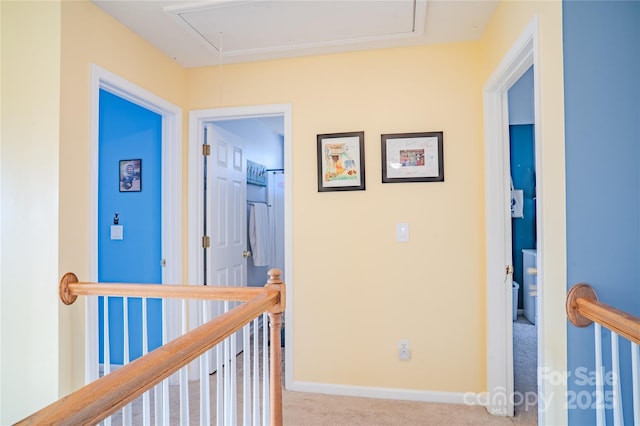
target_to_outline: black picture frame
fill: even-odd
[[[119,160],[119,192],[138,192],[142,191],[142,160],[140,159]]]
[[[364,131],[353,132],[317,134],[317,162],[318,192],[366,190],[365,172]]]
[[[382,166],[382,183],[425,182],[444,182],[443,141],[443,131],[429,132],[381,134]]]

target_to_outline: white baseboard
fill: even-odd
[[[292,381],[286,390],[294,391],[344,396],[362,397],[369,398],[401,400],[440,403],[463,404],[469,405],[472,400],[477,405],[477,401],[481,401],[480,395],[472,392],[465,393],[453,392],[426,391],[391,388],[385,388],[330,384],[310,382]]]

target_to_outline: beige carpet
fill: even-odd
[[[527,399],[515,405],[515,417],[509,418],[492,416],[482,406],[474,406],[403,401],[337,396],[287,391],[283,392],[283,410],[284,424],[290,426],[313,426],[317,425],[348,426],[423,425],[537,425],[537,407],[535,403],[537,392],[536,376],[537,364],[537,340],[535,327],[522,316],[514,324],[514,381],[515,391]]]
[[[519,424],[529,424],[533,425],[537,424],[538,415],[537,392],[537,334],[535,325],[531,324],[524,316],[519,316],[513,325],[514,378],[514,394],[515,415],[518,420],[524,422]]]
[[[384,426],[399,425],[408,426],[431,425],[537,425],[537,416],[516,413],[516,417],[511,418],[491,416],[483,406],[474,406],[377,399],[369,398],[349,397],[290,391],[284,390],[283,395],[283,410],[284,426]],[[179,412],[177,405],[177,388],[172,386],[171,425],[180,425]],[[140,401],[138,399],[133,406],[133,425],[141,425],[142,421]],[[194,402],[191,406],[190,425],[199,425],[198,404]],[[193,381],[190,385],[190,397],[197,398],[198,392]],[[111,418],[114,426],[123,424],[119,413]],[[215,382],[215,374],[212,378],[212,386]],[[241,422],[241,413],[238,418]]]
[[[452,404],[444,404],[335,396],[285,391],[283,395],[283,407],[284,425],[291,426],[310,426],[319,425],[346,426],[427,425],[525,425],[516,418],[498,417],[490,415],[484,407]]]
[[[289,391],[284,390],[283,395],[283,412],[284,424],[288,426],[333,426],[442,425],[537,425],[537,409],[524,410],[524,405],[516,406],[516,416],[512,418],[491,416],[483,406],[475,406],[391,400],[339,396]],[[515,378],[516,392],[536,392],[529,377],[534,377],[533,384],[535,386],[535,365],[531,366],[531,353],[535,354],[535,339],[532,340],[531,332],[535,327],[526,323],[514,324],[514,355],[516,376]],[[191,382],[189,393],[194,403],[190,404],[190,424],[199,425],[199,412],[197,400],[199,393],[196,382]],[[177,386],[171,386],[171,425],[180,425]],[[142,424],[141,404],[139,399],[133,403],[133,425]],[[122,424],[121,414],[118,413],[111,418],[114,426]],[[215,392],[216,374],[210,376],[211,391]],[[238,356],[238,374],[243,370],[242,356]],[[241,380],[238,391],[242,390]],[[239,413],[239,424],[242,417]],[[531,367],[534,375],[531,376]]]

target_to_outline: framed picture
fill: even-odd
[[[250,160],[247,160],[247,166],[246,171],[247,179],[247,183],[259,186],[266,187],[267,185],[267,169],[264,165],[254,162]]]
[[[413,182],[444,182],[443,143],[443,132],[422,132],[420,133],[386,134],[381,135],[382,161],[382,183]]]
[[[356,132],[325,134],[317,134],[318,192],[336,191],[365,190],[364,142],[364,131]]]
[[[140,192],[142,188],[142,178],[141,167],[142,159],[132,159],[130,160],[120,160],[119,165],[119,192]]]

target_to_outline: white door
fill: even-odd
[[[206,285],[243,287],[247,285],[247,260],[244,256],[246,252],[247,229],[246,224],[246,176],[244,164],[243,149],[238,140],[233,140],[213,123],[206,123],[204,135],[204,145],[208,145],[206,159],[204,194],[205,200],[205,237],[208,241],[204,244]],[[211,302],[209,306],[209,319],[236,307],[240,302]],[[243,348],[242,331],[239,331],[229,350],[232,355],[241,352]],[[216,371],[216,355],[210,357],[211,361],[210,371]]]
[[[208,213],[208,220],[207,232],[210,239],[209,264],[207,282],[215,286],[223,285],[228,286],[246,286],[246,258],[242,256],[246,249],[246,214],[247,210],[246,199],[246,178],[242,146],[236,141],[229,140],[214,123],[207,124],[206,143],[210,145],[209,163],[207,169]]]

